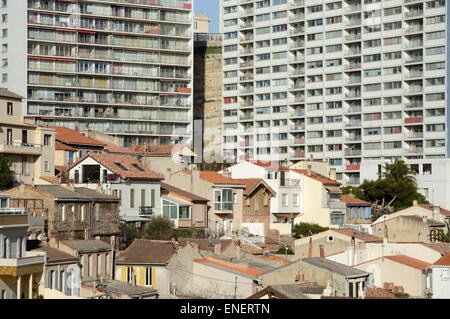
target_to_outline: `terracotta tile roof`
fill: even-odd
[[[101,240],[91,239],[87,239],[89,240],[67,240],[61,241],[61,244],[63,244],[81,253],[97,252],[106,251],[110,251],[111,249],[111,245]]]
[[[65,166],[55,165],[55,169],[58,169],[60,171],[64,171],[68,169],[68,166]]]
[[[450,243],[442,242],[436,242],[434,243],[422,243],[422,245],[423,245],[440,253],[441,253],[442,256],[446,255],[450,253]]]
[[[56,141],[55,144],[55,150],[59,150],[72,151],[76,151],[76,149],[68,145],[60,143],[61,142]]]
[[[161,189],[163,189],[169,192],[172,192],[191,201],[195,201],[208,202],[209,200],[205,198],[201,197],[189,192],[183,190],[174,186],[162,182],[161,185]]]
[[[404,255],[397,255],[393,256],[385,256],[384,258],[394,261],[413,268],[420,270],[425,270],[425,269],[432,264],[430,264],[424,261]]]
[[[340,182],[336,181],[321,175],[313,171],[311,171],[311,176],[308,176],[308,171],[305,169],[290,169],[293,171],[297,173],[308,177],[318,181],[325,185],[341,186],[340,185],[342,184]]]
[[[274,255],[271,255],[267,256],[261,256],[259,257],[267,260],[281,261],[286,265],[291,263],[292,262],[284,258]]]
[[[223,176],[216,172],[212,171],[202,171],[201,174],[201,179],[202,179],[211,183],[217,184],[236,185],[245,185],[241,183],[229,178]]]
[[[117,175],[124,179],[150,179],[161,180],[165,178],[153,171],[131,156],[127,155],[118,155],[99,153],[93,153],[91,152],[83,157],[80,161],[84,160],[85,158],[90,157],[94,159],[101,164],[113,172]],[[122,166],[127,170],[125,170],[119,167],[116,163],[120,164]],[[141,167],[142,171],[135,167],[134,165]],[[71,166],[72,167],[80,162],[78,161]]]
[[[273,162],[257,161],[248,161],[248,162],[253,164],[264,168],[267,169],[281,171],[287,171],[290,169],[286,167]]]
[[[447,254],[435,262],[433,265],[437,265],[450,266],[450,253],[448,254]]]
[[[56,133],[55,138],[59,141],[66,144],[85,145],[96,146],[100,147],[105,145],[105,143],[101,141],[84,136],[83,134],[77,131],[64,127],[53,126],[49,126],[50,128],[54,128]]]
[[[212,264],[228,269],[248,275],[255,277],[263,273],[263,271],[250,267],[246,264],[239,264],[227,261],[212,257],[208,256],[207,258],[203,259],[194,259],[194,262],[201,263],[208,263]]]
[[[172,175],[179,174],[179,173],[183,173],[188,175],[192,175],[192,171],[188,170],[178,170],[180,171],[176,171],[170,174]]]
[[[112,143],[106,142],[101,142],[105,144],[104,148],[104,152],[105,151],[109,153],[120,153],[127,154],[134,153],[129,151],[129,149]]]
[[[419,204],[417,205],[421,207],[432,211],[434,205],[430,204]],[[440,213],[441,215],[450,216],[450,211],[446,210],[447,209],[440,208]]]
[[[151,240],[147,240],[137,239],[116,259],[116,263],[139,264],[143,263],[154,264],[160,264],[167,263],[176,251],[174,244],[170,241]]]
[[[51,177],[40,176],[39,178],[46,181],[51,183],[52,184],[57,184],[61,183],[59,181],[59,177],[55,176]]]
[[[358,239],[368,243],[374,242],[373,243],[383,242],[383,238],[363,232],[357,231],[353,229],[349,228],[343,228],[341,229],[333,229],[333,231],[337,232],[344,235],[351,237],[354,236]]]
[[[173,147],[176,145],[134,145],[128,148],[128,149],[132,151],[133,152],[142,154],[161,155],[171,155],[172,153]]]
[[[348,195],[341,195],[340,200],[345,202],[347,206],[371,206],[371,204],[370,203],[352,196]]]

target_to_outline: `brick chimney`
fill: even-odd
[[[428,220],[427,216],[423,216],[423,223],[427,223],[428,221]]]

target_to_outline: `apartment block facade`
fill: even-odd
[[[331,168],[336,168],[336,179],[346,185],[357,185],[361,184],[360,165],[362,160],[373,160],[382,162],[396,158],[409,159],[446,157],[448,153],[447,74],[447,21],[448,3],[444,0],[421,1],[413,0],[344,0],[340,1],[324,0],[223,0],[222,12],[223,42],[223,102],[223,156],[232,161],[255,159],[294,163],[311,156],[315,159],[328,161]]]
[[[2,53],[1,85],[28,98],[23,112],[38,125],[63,126],[83,132],[90,129],[122,138],[126,147],[133,144],[166,144],[175,139],[191,136],[192,114],[193,5],[191,0],[98,0],[94,1],[16,0],[1,1]]]

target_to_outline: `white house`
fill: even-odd
[[[441,258],[432,265],[432,288],[433,292],[432,299],[450,299],[450,253]]]
[[[288,168],[272,162],[252,161],[244,161],[218,172],[225,176],[236,179],[243,178],[262,178],[274,191],[278,195],[270,200],[271,220],[271,228],[280,230],[280,234],[291,234],[291,224],[298,215],[303,211],[302,192],[302,178],[297,174],[293,174]]]
[[[161,214],[160,185],[163,177],[150,169],[132,157],[127,155],[117,155],[93,153],[89,153],[69,168],[69,180],[78,186],[83,186],[101,191],[107,194],[121,198],[120,215],[123,220],[136,222],[145,221],[145,217],[156,214]]]

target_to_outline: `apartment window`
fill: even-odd
[[[44,170],[45,172],[49,172],[50,170],[50,166],[49,161],[44,161]]]
[[[27,157],[22,157],[22,175],[24,175],[28,176],[30,174],[29,169],[29,165]]]
[[[44,146],[51,146],[51,135],[45,134],[44,137]]]
[[[7,22],[8,20],[8,15],[6,14],[2,14],[2,22]]]
[[[442,46],[438,47],[426,48],[426,55],[432,55],[445,54],[445,46]]]

